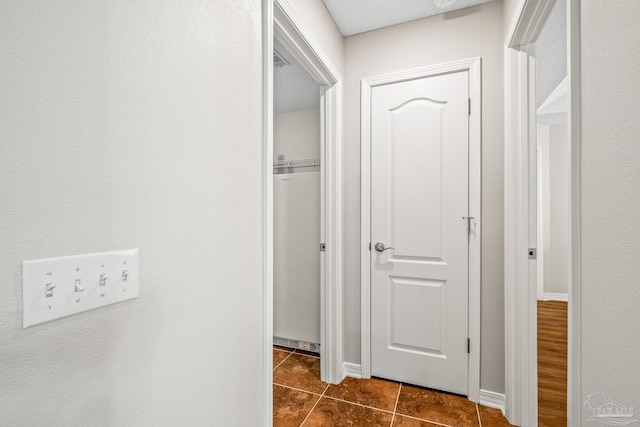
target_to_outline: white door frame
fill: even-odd
[[[505,415],[512,424],[526,426],[537,426],[537,265],[528,259],[528,248],[536,247],[537,233],[536,187],[537,181],[536,154],[535,53],[532,45],[537,39],[556,0],[525,0],[507,35],[505,50],[505,410]],[[568,354],[568,422],[570,426],[580,425],[581,400],[579,395],[580,385],[580,319],[580,206],[579,193],[580,107],[579,8],[580,0],[568,0],[568,76],[570,80],[570,101],[569,128],[571,144],[571,241],[571,277],[569,289]]]
[[[371,164],[370,142],[371,136],[370,104],[372,89],[377,86],[454,72],[469,71],[469,92],[471,100],[471,113],[469,117],[469,216],[474,218],[469,246],[469,337],[471,341],[468,376],[468,398],[477,403],[480,398],[480,305],[481,201],[481,58],[477,57],[457,61],[365,78],[361,81],[361,242],[361,374],[363,378],[371,378],[371,351],[370,346],[371,332],[370,267],[371,215],[370,197],[371,185],[370,180]]]
[[[321,380],[331,383],[339,383],[342,379],[343,350],[342,339],[342,158],[342,78],[322,49],[314,39],[286,0],[274,0],[274,36],[322,88],[321,101],[321,233],[326,249],[321,258],[321,333],[320,338]]]
[[[298,62],[323,88],[320,107],[321,115],[321,233],[326,247],[321,259],[321,333],[320,337],[321,379],[326,382],[337,383],[343,379],[343,329],[342,250],[343,246],[342,219],[342,108],[343,88],[342,77],[319,45],[311,35],[300,18],[286,0],[263,0],[263,164],[263,273],[264,293],[263,392],[263,426],[272,425],[272,366],[273,324],[273,102],[273,37],[285,46]]]

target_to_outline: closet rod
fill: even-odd
[[[293,173],[293,169],[304,168],[320,168],[320,158],[314,158],[312,159],[305,159],[283,160],[278,160],[273,163],[274,172],[287,173],[282,171],[287,169],[289,173]]]

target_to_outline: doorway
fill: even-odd
[[[264,119],[265,135],[263,159],[264,234],[265,331],[264,354],[265,384],[272,384],[273,310],[273,276],[274,270],[273,257],[274,237],[273,233],[274,215],[273,193],[274,163],[273,129],[274,119],[274,97],[273,90],[274,70],[273,53],[275,40],[288,51],[295,60],[321,88],[319,108],[320,120],[320,240],[325,250],[317,248],[320,258],[320,325],[319,352],[321,360],[320,368],[322,382],[337,383],[343,378],[342,331],[342,231],[341,124],[339,111],[342,103],[342,78],[314,40],[306,32],[300,19],[286,2],[278,0],[265,0],[264,17]],[[271,394],[267,393],[263,402],[265,415],[272,412]]]
[[[568,292],[570,276],[570,206],[571,194],[570,181],[571,164],[568,125],[567,33],[567,0],[557,0],[545,22],[540,34],[534,45],[535,53],[535,87],[537,166],[537,262],[537,311],[538,425],[542,427],[567,424],[567,332]]]
[[[362,116],[362,264],[361,268],[362,322],[362,378],[378,375],[467,395],[471,401],[479,402],[480,291],[480,57],[363,79],[361,104]],[[423,157],[407,155],[430,150],[428,144],[403,151],[403,146],[412,143],[412,138],[396,138],[390,146],[375,141],[378,132],[382,135],[389,134],[389,129],[378,129],[378,124],[391,123],[398,136],[406,126],[415,126],[430,134],[431,130],[422,129],[426,121],[445,126],[446,121],[439,118],[444,104],[451,102],[452,112],[459,108],[461,124],[456,125],[461,146],[456,152],[464,157],[457,162],[438,147],[439,154],[427,153]],[[462,278],[441,276],[453,259],[440,259],[447,249],[449,258],[456,241],[454,229],[460,244]],[[411,216],[420,212],[432,219],[426,227],[424,220],[414,232],[399,233],[409,225]],[[385,114],[385,108],[376,109],[376,99],[387,99],[390,95],[393,99],[386,111],[392,110],[393,123],[378,114]],[[403,200],[409,205],[414,195],[426,204],[420,209],[401,209]],[[465,92],[452,97],[440,88],[449,85],[451,79],[456,80],[454,86]],[[430,189],[442,194],[431,201],[442,205],[440,210],[427,207]],[[443,193],[437,184],[441,179],[450,187],[456,181],[461,189]],[[457,366],[447,373],[440,361],[457,359]],[[426,158],[434,162],[429,169],[415,163]],[[396,173],[389,175],[390,168],[399,161]],[[390,186],[379,180],[388,178],[396,183]],[[407,96],[396,99],[395,92],[405,92]],[[457,193],[461,197],[457,207],[453,196]],[[415,181],[426,182],[425,186],[416,186]],[[399,308],[414,307],[413,313]],[[412,121],[417,110],[419,123]],[[416,135],[414,128],[405,135]],[[421,320],[423,328],[414,328]],[[421,300],[423,307],[414,306]],[[414,190],[425,194],[413,195]],[[404,187],[399,192],[396,184]],[[414,145],[421,144],[417,137]],[[395,194],[387,193],[395,188]]]
[[[302,350],[320,355],[320,277],[321,249],[320,214],[321,210],[320,183],[321,166],[320,155],[320,87],[297,62],[284,46],[274,40],[274,106],[273,137],[274,161],[273,165],[274,247],[273,259],[274,265],[274,345],[294,350]]]
[[[506,416],[511,423],[526,426],[538,425],[539,398],[541,403],[553,393],[539,387],[538,375],[547,373],[547,367],[537,364],[550,355],[548,349],[538,346],[538,333],[550,335],[546,321],[555,315],[544,307],[538,313],[539,299],[568,299],[567,306],[559,316],[560,325],[565,318],[567,326],[561,328],[568,338],[561,337],[566,349],[560,349],[566,364],[565,375],[555,387],[563,388],[561,397],[556,396],[550,401],[566,401],[566,407],[557,409],[565,415],[548,422],[541,417],[539,422],[573,425],[580,422],[571,415],[580,412],[581,400],[571,392],[579,389],[579,359],[574,352],[579,346],[579,324],[572,320],[579,318],[579,265],[578,241],[576,232],[579,228],[579,159],[576,154],[579,143],[578,125],[579,77],[578,21],[579,1],[544,0],[539,2],[525,2],[506,40],[505,57],[506,82],[505,129],[505,280]],[[541,57],[541,46],[536,46],[557,3],[567,18],[560,25],[561,35],[566,36],[566,44],[562,47],[566,82],[555,81],[544,96],[537,95],[537,62]],[[557,122],[538,129],[538,117],[546,115],[545,120],[557,119],[557,100],[564,97],[566,101],[563,114],[568,124],[565,132],[551,129]],[[564,210],[564,231],[556,232],[551,228],[545,233],[544,217],[550,218]],[[567,285],[566,291],[548,288],[549,271]],[[565,246],[566,261],[560,249],[556,255],[548,249],[555,242],[555,250]],[[554,187],[564,187],[564,195],[560,197]],[[538,136],[547,141],[539,151]],[[563,147],[563,156],[552,153]],[[557,96],[564,85],[566,95]],[[560,168],[552,166],[565,158]],[[537,262],[542,252],[542,266]],[[556,179],[551,178],[554,168]],[[551,42],[558,43],[557,36]],[[554,145],[559,139],[565,141]]]

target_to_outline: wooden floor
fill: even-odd
[[[544,427],[567,426],[567,302],[555,301],[538,301],[538,405],[539,426]]]

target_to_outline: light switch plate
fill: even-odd
[[[23,261],[23,328],[43,323],[138,297],[139,287],[138,249],[52,258]]]

